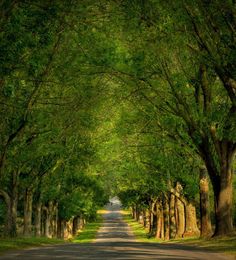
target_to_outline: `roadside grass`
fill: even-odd
[[[208,238],[210,239],[204,238],[190,238],[178,239],[174,239],[164,243],[177,243],[185,245],[196,246],[205,249],[227,254],[232,255],[236,257],[236,235],[234,235],[230,236],[217,238]]]
[[[97,220],[91,223],[87,223],[84,228],[84,229],[80,231],[78,235],[74,238],[66,240],[53,238],[39,237],[28,237],[6,238],[0,238],[0,254],[7,252],[5,251],[23,249],[34,247],[38,247],[42,246],[60,244],[73,242],[74,243],[85,243],[92,242],[96,236],[96,234],[98,230],[102,223],[102,218],[101,214],[105,214],[107,210],[99,210]]]
[[[100,215],[108,213],[109,211],[105,209],[99,209],[97,212],[98,215]]]
[[[126,223],[130,226],[134,234],[137,241],[142,242],[163,243],[170,243],[186,245],[199,247],[204,249],[226,254],[236,256],[236,234],[230,236],[218,238],[211,238],[207,239],[199,238],[188,238],[176,239],[172,239],[168,241],[164,241],[159,239],[153,238],[149,238],[147,231],[143,226],[133,219],[129,211],[123,209],[122,214],[123,218]]]
[[[83,229],[84,230],[79,231],[78,235],[74,238],[71,241],[71,242],[76,243],[88,243],[93,242],[93,241],[96,237],[97,232],[100,227],[102,223],[102,214],[106,213],[105,212],[105,210],[100,210],[98,213],[97,219],[93,222],[89,223],[87,223]]]
[[[18,237],[16,238],[0,238],[0,253],[2,253],[6,251],[11,250],[27,248],[37,246],[51,245],[56,244],[64,243],[67,242],[61,239],[53,239],[41,237],[37,238],[38,237]]]
[[[121,213],[124,220],[131,228],[132,231],[137,241],[142,242],[149,242],[153,243],[158,242],[158,243],[162,240],[159,240],[153,237],[150,237],[147,231],[142,225],[132,218],[130,212],[127,210],[122,210]]]

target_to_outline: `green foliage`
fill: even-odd
[[[233,4],[229,1],[216,1],[207,3],[200,1],[110,1],[58,1],[38,1],[1,1],[0,6],[0,103],[1,107],[0,114],[0,168],[1,188],[10,194],[15,171],[19,182],[18,189],[21,195],[29,188],[34,194],[34,202],[41,202],[46,205],[52,201],[58,205],[60,217],[67,220],[76,215],[82,215],[88,219],[94,217],[97,208],[107,201],[109,195],[118,194],[125,205],[139,204],[146,208],[150,201],[166,194],[179,181],[183,187],[183,195],[190,200],[197,199],[199,167],[205,163],[213,177],[221,175],[222,159],[217,147],[227,141],[234,147],[236,138],[235,87],[236,74],[235,59],[235,40],[233,20]]]

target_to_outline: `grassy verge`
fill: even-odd
[[[1,238],[0,241],[0,253],[10,250],[15,249],[29,248],[30,247],[46,245],[55,244],[64,243],[64,241],[60,239],[39,238],[34,237],[24,238],[19,237],[15,238]]]
[[[133,220],[129,211],[123,211],[122,213],[124,221],[130,226],[137,240],[141,242],[163,243],[177,243],[185,245],[189,245],[203,248],[204,249],[211,250],[217,252],[225,253],[231,255],[236,256],[236,236],[217,238],[206,239],[196,238],[171,239],[170,241],[166,241],[158,240],[154,238],[149,238],[148,235],[147,230],[140,224]]]
[[[132,218],[130,212],[125,210],[122,211],[122,216],[125,222],[130,226],[132,231],[135,236],[136,240],[140,242],[159,242],[162,240],[156,240],[158,239],[149,236],[147,230],[140,224]]]
[[[49,245],[53,245],[63,243],[73,242],[80,243],[84,243],[91,242],[96,236],[97,231],[99,227],[100,227],[102,222],[102,218],[101,214],[103,214],[107,212],[104,210],[102,210],[98,212],[98,217],[96,221],[95,222],[86,224],[84,228],[79,234],[78,236],[72,239],[66,240],[51,238],[53,239],[42,237],[39,238],[33,237],[24,238],[26,237],[9,238],[0,238],[0,254],[5,252],[9,250],[14,250],[27,248],[34,247]]]
[[[193,238],[177,239],[179,240],[174,239],[169,241],[164,243],[178,243],[186,245],[196,246],[205,249],[214,251],[224,253],[235,256],[236,258],[236,236],[229,237],[213,238],[209,239],[197,238]]]
[[[100,212],[98,212],[98,215],[97,220],[91,223],[87,223],[83,229],[79,232],[78,236],[75,237],[72,241],[72,242],[77,243],[87,243],[92,242],[95,238],[98,230],[102,223],[102,217]]]

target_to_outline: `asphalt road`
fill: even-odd
[[[81,244],[67,244],[28,249],[24,250],[8,252],[6,255],[1,255],[0,259],[16,259],[20,260],[31,259],[41,260],[62,259],[85,259],[102,260],[106,259],[113,260],[113,259],[118,260],[158,259],[165,259],[172,260],[176,259],[183,260],[220,260],[233,259],[229,257],[215,253],[204,251],[198,248],[173,244],[141,243],[136,241],[131,231],[127,225],[121,218],[119,203],[113,201],[113,204],[107,206],[108,213],[104,215],[104,222],[97,235],[96,239],[93,243]]]

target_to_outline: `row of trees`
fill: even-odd
[[[9,217],[4,229],[8,235],[15,235],[17,218],[24,223],[24,234],[32,233],[32,220],[37,234],[50,232],[55,235],[62,227],[63,221],[81,216],[88,218],[94,215],[97,206],[101,205],[110,191],[120,194],[123,203],[133,207],[137,218],[143,211],[143,220],[148,219],[150,232],[155,230],[158,237],[198,233],[198,228],[206,235],[211,233],[208,203],[214,212],[214,235],[224,235],[233,232],[233,166],[236,148],[236,128],[235,5],[234,1],[166,1],[142,0],[122,1],[54,1],[1,1],[0,36],[0,102],[1,106],[0,139],[0,180],[1,214]],[[209,179],[211,192],[208,202],[207,185],[201,185]],[[197,224],[194,207],[202,225]],[[184,217],[180,217],[180,211],[185,212]],[[176,231],[169,232],[174,225]]]
[[[81,24],[85,18],[75,19],[79,13],[86,13],[90,7],[68,1],[58,1],[53,3],[49,1],[1,1],[0,40],[1,57],[0,62],[0,103],[1,107],[0,140],[0,216],[3,235],[14,236],[18,234],[54,237],[64,237],[67,229],[76,233],[78,225],[82,225],[84,221],[95,217],[97,208],[104,204],[107,198],[100,181],[91,167],[92,161],[96,159],[96,148],[92,138],[92,131],[99,122],[93,117],[94,111],[99,105],[97,97],[101,79],[91,72],[93,68],[80,45],[82,36],[87,34],[86,24]],[[70,227],[67,222],[73,223],[73,231]],[[89,41],[89,36],[81,42]]]
[[[160,212],[157,226],[164,221],[167,226],[164,230],[168,233],[169,225],[174,224],[170,220],[178,222],[177,229],[181,228],[178,235],[187,233],[191,230],[197,233],[196,220],[191,220],[193,226],[189,227],[188,219],[190,218],[188,211],[194,212],[192,199],[198,207],[197,213],[201,223],[200,228],[203,236],[211,234],[211,225],[209,221],[207,185],[199,194],[199,182],[204,183],[207,178],[201,179],[201,172],[206,170],[209,178],[213,196],[211,199],[213,215],[214,229],[214,236],[230,234],[233,230],[233,185],[234,173],[233,169],[236,147],[236,108],[235,25],[235,3],[231,1],[175,1],[134,1],[124,1],[116,6],[123,15],[119,21],[123,28],[119,38],[121,46],[118,51],[125,62],[116,64],[115,70],[123,93],[122,100],[129,101],[123,107],[118,130],[123,147],[123,161],[117,164],[118,180],[122,201],[138,210],[137,217],[143,208]],[[180,211],[185,211],[185,225],[181,223],[181,219],[178,215]],[[176,204],[175,221],[172,210],[173,200],[171,196],[175,197]],[[167,207],[167,203],[170,207],[168,220],[163,212]],[[185,210],[179,210],[178,205],[180,200]],[[177,184],[181,186],[181,191],[176,188]],[[157,229],[157,237],[162,232]]]

